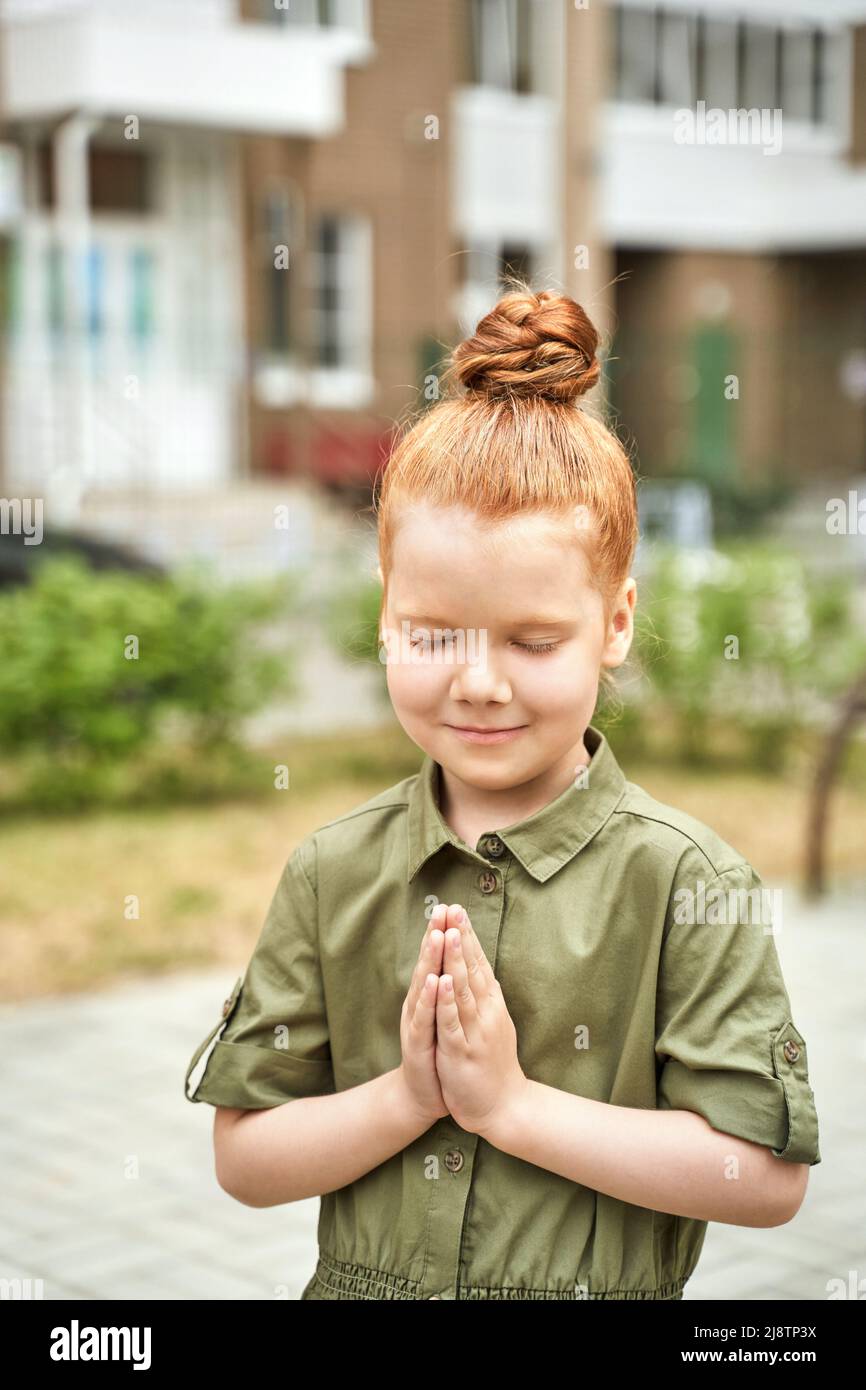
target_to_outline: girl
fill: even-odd
[[[591,724],[600,682],[625,660],[632,640],[636,585],[629,573],[638,534],[634,472],[616,436],[575,402],[598,380],[597,335],[582,307],[566,296],[521,285],[505,295],[452,357],[463,392],[441,401],[409,428],[389,461],[378,501],[382,632],[390,695],[399,721],[425,755],[419,772],[309,835],[289,856],[252,958],[186,1073],[224,1027],[190,1099],[215,1105],[216,1178],[237,1201],[262,1208],[320,1194],[319,1257],[302,1299],[679,1299],[699,1257],[708,1221],[771,1227],[794,1217],[820,1150],[804,1039],[795,1027],[758,873],[711,829],[627,781],[606,738]]]

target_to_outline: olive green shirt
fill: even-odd
[[[220,1027],[224,1029],[187,1099],[254,1110],[357,1086],[400,1065],[400,1013],[432,908],[439,902],[463,904],[499,981],[517,1033],[519,1061],[527,1077],[572,1094],[619,1106],[695,1111],[717,1130],[760,1144],[792,1163],[819,1164],[818,1125],[804,1039],[794,1024],[771,924],[771,900],[754,868],[711,829],[626,780],[606,738],[591,725],[586,733],[589,769],[548,805],[510,828],[492,827],[470,848],[444,822],[439,811],[439,765],[427,755],[420,771],[307,836],[288,858],[250,962],[188,1067],[186,1082]],[[447,1116],[370,1173],[320,1198],[318,1263],[301,1299],[678,1299],[698,1260],[708,1224],[621,1201],[501,1151]]]

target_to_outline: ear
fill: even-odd
[[[384,577],[382,569],[381,564],[377,564],[377,576],[380,583],[384,586]]]
[[[625,660],[632,643],[633,635],[633,616],[637,594],[637,587],[634,578],[630,577],[625,583],[621,592],[617,606],[612,616],[602,656],[602,666],[614,668],[620,666]]]

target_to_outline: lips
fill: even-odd
[[[472,726],[450,726],[462,732],[485,734],[490,734],[506,732],[510,732],[522,726],[507,726],[503,728],[488,728]]]
[[[463,741],[481,744],[490,744],[506,742],[518,736],[525,730],[526,726],[517,726],[501,729],[483,729],[461,726],[452,726],[447,726]]]

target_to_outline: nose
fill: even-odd
[[[498,669],[496,660],[488,650],[485,654],[484,659],[476,663],[465,662],[456,668],[451,684],[450,695],[452,699],[481,703],[492,700],[507,703],[512,697],[510,683],[504,672]]]

